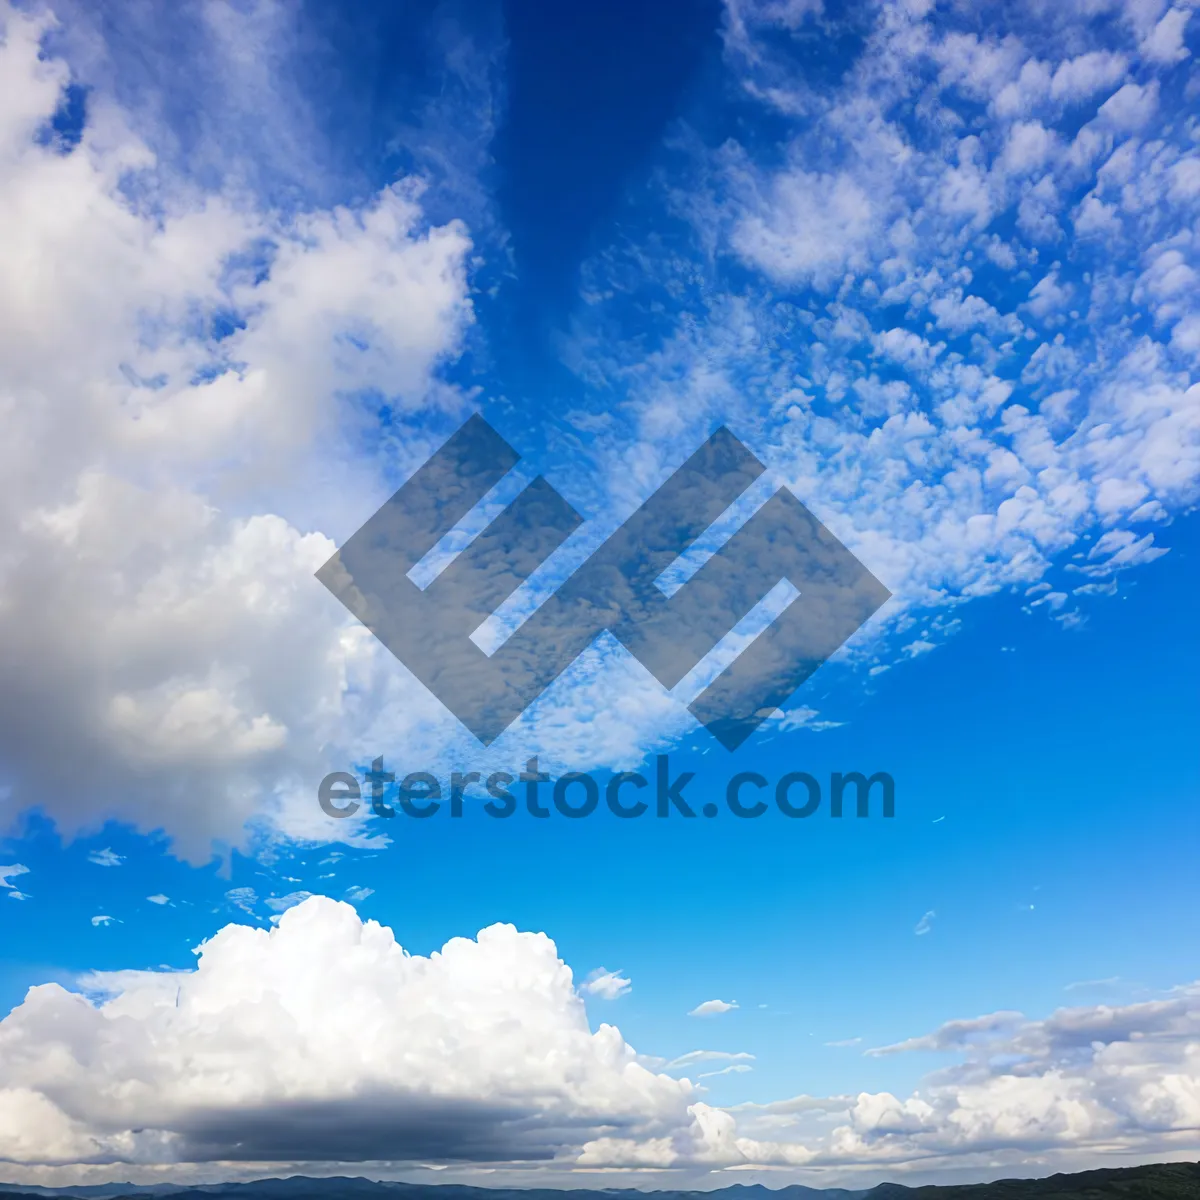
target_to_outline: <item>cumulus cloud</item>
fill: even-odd
[[[95,974],[87,981],[92,1000],[50,984],[35,988],[0,1026],[0,1157],[25,1162],[112,1161],[412,1158],[468,1161],[552,1158],[607,1128],[640,1129],[649,1134],[688,1123],[693,1086],[645,1068],[611,1025],[592,1031],[570,973],[548,938],[497,924],[473,940],[457,938],[428,958],[407,954],[386,927],[360,919],[350,906],[315,896],[285,911],[272,931],[230,924],[202,945],[195,972]]]
[[[81,979],[78,993],[53,983],[36,986],[0,1024],[0,1154],[18,1170],[44,1164],[290,1163],[389,1162],[538,1164],[558,1170],[617,1166],[639,1168],[786,1166],[857,1168],[935,1160],[1014,1162],[1035,1152],[1045,1162],[1070,1162],[1072,1153],[1162,1154],[1193,1144],[1200,1114],[1200,985],[1137,1004],[1063,1009],[1040,1021],[1009,1011],[949,1022],[931,1033],[867,1052],[876,1056],[936,1052],[959,1060],[928,1077],[912,1095],[810,1096],[722,1109],[703,1102],[693,1082],[664,1073],[702,1067],[705,1078],[747,1070],[755,1059],[747,1053],[696,1049],[666,1064],[637,1054],[611,1024],[590,1028],[582,993],[549,937],[498,924],[426,956],[408,954],[388,929],[329,898],[312,897],[286,910],[274,929],[229,924],[200,946],[195,971],[98,971]]]
[[[88,119],[76,146],[42,137],[73,75],[66,62],[42,51],[51,22],[0,2],[0,165],[0,244],[9,280],[0,300],[0,405],[7,434],[0,455],[0,511],[11,534],[0,573],[6,603],[0,625],[0,680],[7,698],[0,742],[11,786],[0,793],[0,820],[37,799],[68,835],[110,816],[173,835],[181,854],[206,859],[213,839],[239,840],[248,819],[278,820],[296,778],[321,777],[313,748],[337,741],[349,689],[369,676],[373,653],[311,577],[334,547],[324,528],[347,528],[346,503],[368,510],[385,485],[378,460],[359,461],[354,445],[364,393],[388,398],[402,426],[406,413],[455,411],[462,400],[436,380],[439,362],[454,354],[472,314],[466,291],[467,231],[457,222],[429,228],[412,182],[386,188],[357,207],[281,213],[233,191],[203,191],[181,181],[103,89],[89,94]],[[420,456],[419,435],[402,450]]]

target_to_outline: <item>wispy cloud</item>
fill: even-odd
[[[678,1057],[665,1064],[664,1069],[685,1069],[700,1063],[711,1062],[746,1063],[754,1061],[755,1055],[744,1052],[730,1052],[707,1050],[695,1050]]]
[[[0,866],[0,887],[13,889],[12,879],[29,873],[29,868],[20,863]]]
[[[736,1063],[715,1071],[698,1073],[698,1078],[712,1078],[730,1074],[745,1073],[754,1070],[750,1065],[743,1063]]]
[[[1067,992],[1082,991],[1105,991],[1112,990],[1123,982],[1119,975],[1099,979],[1074,981],[1065,985],[1063,990]]]
[[[609,1000],[615,1000],[629,993],[632,989],[632,982],[619,971],[610,971],[604,968],[598,968],[589,974],[581,986],[581,990],[586,994]]]

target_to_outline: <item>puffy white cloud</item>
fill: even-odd
[[[41,984],[0,1023],[0,1155],[32,1182],[43,1164],[121,1163],[123,1171],[190,1163],[320,1164],[386,1162],[525,1164],[559,1172],[599,1167],[694,1168],[806,1165],[840,1172],[919,1162],[932,1166],[1037,1161],[1066,1165],[1116,1150],[1124,1158],[1179,1153],[1200,1128],[1200,985],[1140,1003],[1063,1009],[1040,1021],[1009,1011],[949,1022],[929,1034],[867,1052],[875,1056],[935,1052],[959,1060],[926,1078],[915,1093],[795,1098],[721,1109],[704,1102],[696,1085],[664,1073],[706,1067],[703,1076],[748,1069],[754,1055],[698,1049],[667,1063],[636,1054],[612,1025],[589,1026],[582,991],[548,937],[498,924],[425,957],[405,952],[388,929],[327,898],[312,897],[286,910],[272,930],[229,924],[200,947],[195,971],[98,971],[79,980],[80,993]]]
[[[1028,1021],[1020,1013],[1003,1012],[976,1019],[951,1022],[929,1035],[873,1052],[950,1051],[965,1061],[932,1077],[919,1095],[902,1102],[888,1095],[860,1097],[851,1114],[851,1128],[835,1135],[841,1151],[883,1155],[956,1152],[985,1147],[1000,1149],[1017,1144],[1032,1148],[1134,1143],[1138,1140],[1163,1148],[1178,1146],[1200,1126],[1200,1024],[1200,990],[1194,986],[1177,990],[1165,999],[1114,1007],[1064,1009],[1041,1021]]]
[[[311,577],[333,548],[325,523],[343,533],[384,494],[383,461],[357,451],[364,392],[387,399],[397,414],[461,409],[461,400],[436,381],[438,363],[454,353],[472,314],[465,287],[469,237],[458,223],[428,229],[414,185],[388,187],[358,208],[281,214],[236,194],[198,192],[167,171],[102,89],[89,94],[89,122],[74,149],[40,137],[71,75],[66,64],[40,49],[50,20],[0,5],[0,250],[7,282],[0,295],[0,403],[6,434],[0,453],[0,514],[10,532],[0,573],[0,684],[6,697],[0,741],[10,786],[0,793],[0,821],[37,799],[68,835],[110,816],[173,835],[180,854],[205,859],[214,840],[239,841],[248,819],[286,825],[289,792],[324,773],[323,748],[343,740],[348,689],[370,675],[376,652]],[[420,457],[426,434],[386,453]]]
[[[616,1127],[650,1136],[689,1123],[692,1084],[647,1070],[611,1025],[592,1031],[570,972],[547,937],[496,924],[472,940],[456,938],[428,958],[407,954],[386,927],[360,919],[350,906],[315,896],[287,910],[271,931],[230,924],[201,946],[195,972],[94,974],[86,982],[90,998],[50,984],[34,988],[0,1026],[0,1111],[26,1111],[19,1123],[0,1122],[0,1157],[21,1162],[410,1158],[460,1160],[539,1159],[575,1150],[591,1135]]]
[[[1056,152],[1057,139],[1054,133],[1048,130],[1039,121],[1015,122],[1009,130],[1003,156],[1004,165],[1013,174],[1027,174],[1043,166]]]
[[[739,254],[782,282],[819,280],[824,282],[861,263],[866,243],[876,220],[876,208],[865,190],[851,176],[816,174],[801,170],[781,173],[772,180],[770,193],[738,220],[731,236],[731,244]]]
[[[1158,89],[1157,80],[1145,85],[1126,83],[1100,106],[1099,118],[1119,130],[1126,132],[1140,129],[1148,123],[1157,111]]]
[[[1166,12],[1140,43],[1140,51],[1148,60],[1166,64],[1174,64],[1188,57],[1190,53],[1184,44],[1185,33],[1191,14],[1186,7],[1173,7]]]
[[[1122,79],[1128,67],[1128,60],[1122,54],[1101,50],[1093,50],[1062,62],[1055,69],[1049,85],[1050,96],[1055,99],[1070,102],[1083,100],[1112,86]]]

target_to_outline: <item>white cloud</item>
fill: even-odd
[[[1173,7],[1166,12],[1140,44],[1141,53],[1151,61],[1170,65],[1181,61],[1191,55],[1184,43],[1184,36],[1191,14],[1185,7]]]
[[[754,1061],[755,1056],[746,1052],[730,1052],[706,1050],[698,1050],[688,1052],[665,1064],[664,1070],[681,1069],[707,1062],[725,1062],[734,1063]]]
[[[0,1157],[21,1162],[202,1160],[292,1157],[505,1160],[562,1152],[612,1123],[648,1133],[688,1126],[693,1085],[645,1069],[611,1025],[592,1031],[570,973],[548,938],[496,924],[472,940],[456,938],[428,958],[404,952],[387,928],[361,920],[350,906],[316,896],[286,911],[271,931],[230,924],[202,945],[194,973],[127,972],[90,977],[89,991],[107,997],[95,1003],[52,984],[34,988],[0,1027]],[[67,1043],[50,1030],[71,1031]]]
[[[615,1000],[632,991],[632,982],[618,971],[610,971],[604,968],[599,968],[590,973],[582,985],[580,990],[587,994],[599,997],[606,1000]]]
[[[228,890],[225,894],[225,899],[232,905],[248,913],[252,913],[259,899],[254,889],[250,887],[244,886]]]
[[[1125,132],[1139,130],[1151,120],[1157,110],[1158,98],[1158,85],[1156,80],[1144,85],[1128,83],[1119,89],[1100,106],[1099,118],[1119,130]]]
[[[329,768],[317,746],[336,753],[355,689],[369,680],[376,652],[311,576],[334,547],[324,527],[346,534],[387,492],[380,459],[362,460],[354,444],[363,389],[388,397],[401,424],[413,414],[461,411],[462,400],[436,380],[438,364],[454,354],[472,317],[466,282],[467,232],[458,222],[428,229],[413,183],[386,188],[357,208],[280,213],[238,194],[204,193],[163,165],[102,86],[89,93],[89,123],[71,153],[38,140],[70,75],[65,62],[40,52],[47,21],[0,4],[0,254],[14,280],[0,299],[0,404],[7,434],[0,455],[0,513],[10,534],[0,579],[7,599],[0,627],[0,685],[7,696],[0,745],[14,785],[0,801],[3,822],[36,796],[68,836],[112,816],[146,830],[164,827],[181,855],[206,860],[214,838],[238,844],[248,821],[287,826],[291,796]],[[391,465],[421,458],[427,434],[385,448]],[[164,133],[142,120],[147,138]]]
[[[93,927],[100,927],[109,925],[114,922],[114,918],[109,915],[100,914],[91,917],[91,923]]]
[[[719,1015],[738,1008],[738,1003],[731,1001],[726,1001],[719,999],[712,999],[701,1003],[688,1013],[689,1016],[703,1017]]]
[[[29,873],[29,868],[20,863],[0,866],[0,886],[9,889],[15,890],[15,885],[10,881],[20,876]]]
[[[0,722],[0,750],[18,775],[0,820],[27,804],[35,782],[67,834],[115,816],[148,830],[165,823],[179,853],[204,859],[215,838],[236,841],[248,822],[296,836],[366,839],[377,826],[324,820],[311,795],[320,774],[396,746],[472,766],[479,756],[452,719],[311,580],[312,570],[465,413],[463,399],[439,378],[470,326],[467,231],[458,221],[430,228],[415,183],[385,189],[356,207],[281,213],[246,196],[184,188],[156,157],[155,129],[99,88],[81,147],[63,156],[33,136],[56,105],[68,68],[39,52],[40,26],[5,9],[2,228],[23,231],[5,255],[37,283],[0,301],[0,395],[11,436],[0,455],[0,515],[15,532],[0,639],[0,685],[29,699]],[[628,511],[721,420],[727,420],[897,595],[844,657],[882,669],[897,651],[871,645],[911,613],[1034,582],[1089,531],[1162,518],[1195,501],[1199,472],[1196,316],[1182,268],[1197,270],[1192,234],[1200,161],[1170,114],[1151,24],[1115,29],[1104,45],[1089,25],[1070,41],[1009,31],[989,9],[971,35],[947,30],[945,10],[924,4],[884,7],[840,83],[816,90],[765,26],[824,36],[811,5],[731,5],[733,81],[791,129],[768,159],[730,142],[698,156],[700,194],[670,197],[697,225],[696,253],[659,262],[641,245],[637,272],[697,300],[632,364],[600,336],[586,360],[606,415],[618,394],[623,421],[598,426],[596,504],[585,540]],[[685,709],[610,644],[597,644],[508,734],[489,760],[522,761],[528,746],[555,763],[624,765],[694,726]],[[365,462],[355,439],[368,421],[354,397],[369,389],[388,396],[402,431]],[[132,170],[163,203],[153,217],[132,210],[119,183]],[[1165,548],[1149,541],[1091,572],[1147,561]],[[233,312],[245,323],[223,337],[209,336],[215,314]],[[647,331],[671,325],[658,297]],[[159,313],[154,339],[143,339],[143,313]]]
[[[750,202],[732,232],[731,245],[738,254],[782,282],[819,280],[825,281],[861,261],[866,244],[875,224],[876,208],[865,190],[849,176],[792,171],[783,173],[771,180],[769,194]]]
[[[170,901],[170,899],[167,895],[160,893],[146,897],[148,901],[156,905],[161,906],[167,905]]]
[[[104,971],[81,979],[82,996],[51,983],[35,987],[0,1024],[0,1153],[17,1173],[40,1163],[121,1163],[121,1171],[240,1157],[270,1170],[270,1163],[403,1161],[514,1164],[551,1157],[544,1168],[794,1166],[871,1172],[918,1162],[948,1168],[1008,1166],[1036,1158],[1045,1169],[1096,1164],[1107,1151],[1126,1161],[1186,1151],[1200,1126],[1200,984],[1137,1004],[1063,1009],[1040,1021],[1009,1011],[949,1022],[931,1033],[868,1052],[876,1056],[935,1052],[956,1058],[908,1095],[807,1096],[721,1110],[701,1102],[693,1083],[658,1072],[608,1024],[590,1029],[582,996],[549,938],[498,924],[426,957],[406,953],[386,927],[360,919],[350,906],[314,896],[287,911],[273,930],[229,924],[201,946],[196,971]],[[750,1067],[749,1054],[697,1049],[666,1065],[674,1071],[712,1063],[714,1075]]]
[[[691,299],[672,328],[657,292],[646,297],[647,326],[667,331],[633,362],[588,340],[587,370],[605,381],[604,403],[626,395],[631,427],[599,438],[601,467],[628,481],[633,454],[647,488],[719,421],[748,432],[773,469],[895,594],[885,611],[847,647],[842,660],[875,669],[918,646],[899,629],[919,611],[1034,583],[1094,533],[1129,524],[1138,544],[1084,565],[1094,575],[1150,560],[1167,547],[1136,524],[1166,518],[1200,499],[1200,337],[1195,335],[1195,204],[1200,195],[1200,165],[1175,91],[1159,86],[1155,63],[1140,56],[1134,27],[1080,35],[1070,61],[1059,61],[1063,42],[1019,6],[979,11],[977,34],[956,32],[945,8],[880,15],[839,85],[812,85],[791,45],[765,36],[730,65],[746,95],[762,98],[776,127],[790,127],[773,155],[725,142],[696,157],[708,191],[686,207],[697,229],[694,255],[639,253],[638,270]],[[833,179],[852,183],[871,205],[845,256],[833,235],[827,270],[786,262],[796,222],[824,209]],[[721,248],[759,272],[756,284],[724,269]],[[1086,614],[1067,611],[1058,591],[1041,607],[1076,625]],[[749,219],[758,234],[751,253],[742,237]],[[960,91],[989,107],[961,109]],[[593,263],[597,295],[608,264]]]
[[[1104,991],[1112,988],[1122,982],[1120,976],[1111,976],[1100,979],[1074,981],[1066,985],[1063,991]]]
[[[1123,55],[1108,51],[1096,50],[1087,52],[1060,64],[1054,71],[1050,86],[1050,94],[1054,99],[1071,102],[1085,99],[1116,84],[1125,75],[1129,62]]]
[[[699,1079],[719,1077],[724,1075],[750,1072],[754,1069],[749,1065],[745,1063],[735,1063],[714,1071],[698,1073],[697,1078]]]
[[[926,935],[932,930],[933,922],[937,915],[935,911],[931,910],[925,913],[915,927],[914,930],[915,935],[920,936]]]
[[[118,867],[124,862],[124,857],[107,847],[88,854],[88,862],[105,867]]]
[[[1056,153],[1057,139],[1054,133],[1048,130],[1039,121],[1015,122],[1010,129],[1003,155],[1004,164],[1010,173],[1023,174],[1034,171],[1041,167]]]

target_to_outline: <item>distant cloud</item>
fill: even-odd
[[[91,923],[93,927],[106,926],[114,922],[114,918],[109,915],[96,915],[91,918]]]
[[[936,917],[936,912],[932,910],[926,912],[915,927],[914,932],[917,936],[922,936],[931,931],[933,921]]]
[[[946,1022],[933,1033],[885,1046],[870,1049],[865,1053],[871,1057],[886,1057],[903,1053],[954,1050],[972,1046],[982,1038],[1010,1029],[1023,1020],[1021,1012],[1002,1010],[979,1017],[962,1019]]]
[[[375,893],[375,889],[363,886],[355,886],[347,889],[345,896],[346,900],[353,904],[358,904],[365,900]],[[294,893],[307,896],[309,893]],[[268,904],[274,906],[270,900]]]
[[[169,903],[169,897],[161,893],[146,897],[148,901],[157,905],[165,905]]]
[[[32,989],[14,1013],[0,1021],[0,1158],[15,1163],[127,1163],[139,1129],[151,1148],[133,1163],[217,1163],[239,1154],[270,1162],[412,1159],[423,1162],[530,1163],[554,1154],[575,1167],[691,1168],[832,1165],[891,1172],[938,1155],[961,1167],[983,1156],[1007,1169],[1038,1158],[1094,1166],[1104,1153],[1157,1157],[1193,1143],[1200,1062],[1200,983],[1182,986],[1144,1003],[1064,1008],[1041,1019],[1004,1011],[947,1022],[931,1032],[867,1052],[874,1056],[931,1051],[950,1056],[913,1091],[797,1096],[718,1109],[704,1103],[693,1080],[675,1078],[634,1050],[611,1024],[594,1032],[581,1015],[571,971],[548,936],[498,924],[425,957],[408,953],[391,934],[342,903],[316,896],[286,911],[270,932],[233,923],[203,941],[199,969],[99,971],[80,978],[81,995],[69,997],[57,983]],[[675,1068],[713,1063],[701,1078],[746,1073],[751,1055],[699,1049],[679,1057]],[[329,1014],[345,1001],[350,978],[356,1017],[330,1037]],[[309,1103],[322,1120],[297,1124],[297,1094]],[[146,1086],[145,1062],[155,1062],[154,1086]],[[47,1042],[46,1027],[70,1034]]]
[[[0,886],[11,889],[16,890],[14,886],[10,881],[14,878],[29,873],[29,868],[21,864],[10,864],[12,865],[0,866]]]
[[[863,1039],[860,1037],[853,1038],[823,1043],[825,1046],[835,1048],[847,1048],[861,1044]]]
[[[225,894],[225,899],[232,905],[248,913],[252,913],[259,899],[253,888],[244,886],[228,890]]]
[[[666,1063],[664,1069],[669,1070],[686,1068],[700,1063],[721,1061],[733,1063],[740,1062],[751,1062],[755,1060],[755,1055],[744,1052],[728,1052],[708,1050],[696,1050],[684,1054]]]
[[[690,1016],[703,1017],[719,1015],[738,1008],[737,1002],[727,1001],[719,999],[713,999],[701,1003],[687,1014]]]
[[[303,890],[299,890],[287,894],[281,897],[268,897],[265,901],[266,905],[276,913],[281,914],[288,909],[302,903],[311,897],[312,893]]]
[[[1075,981],[1065,985],[1064,990],[1068,992],[1077,991],[1104,991],[1109,990],[1120,984],[1122,980],[1119,975],[1100,979]]]
[[[96,865],[107,867],[118,867],[125,861],[123,856],[119,855],[107,847],[103,849],[91,852],[88,856],[88,861]]]
[[[743,1073],[752,1071],[753,1069],[750,1065],[742,1063],[728,1065],[720,1070],[701,1073],[696,1077],[703,1079],[736,1073]]]
[[[603,967],[589,973],[589,975],[580,989],[587,994],[608,1000],[614,1000],[632,991],[632,982],[618,971],[609,971]]]

